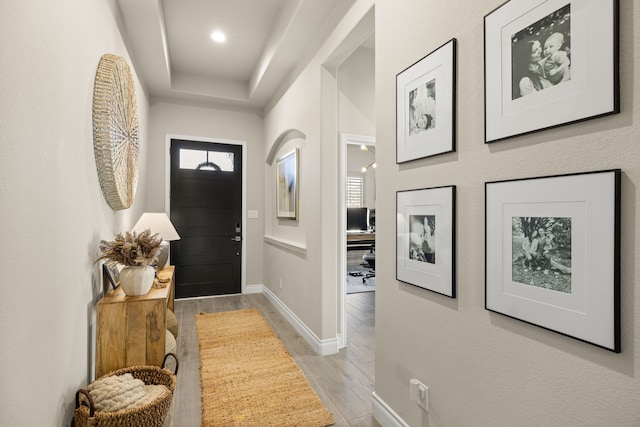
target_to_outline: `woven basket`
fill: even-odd
[[[176,383],[176,376],[178,369],[178,359],[172,352],[165,356],[162,369],[156,366],[137,366],[120,369],[107,374],[100,378],[129,373],[135,378],[141,380],[148,385],[165,385],[168,390],[155,400],[134,409],[112,412],[95,411],[90,393],[85,389],[81,389],[76,392],[74,418],[72,426],[77,427],[160,427],[164,426],[165,420],[171,405]],[[175,373],[164,368],[169,354],[175,359]]]

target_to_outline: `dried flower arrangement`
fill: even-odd
[[[116,235],[114,241],[109,241],[101,240],[99,247],[102,254],[96,261],[107,259],[126,266],[142,266],[151,265],[157,258],[161,250],[162,239],[157,233],[152,235],[150,230],[148,229],[138,233],[134,231],[128,232],[123,232]]]

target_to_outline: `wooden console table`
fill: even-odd
[[[97,304],[96,361],[96,378],[117,369],[131,366],[144,365],[150,365],[161,366],[165,355],[165,343],[167,326],[166,315],[167,308],[173,311],[175,284],[175,266],[167,266],[157,274],[160,279],[170,279],[164,288],[152,288],[148,294],[140,296],[126,296],[120,287],[108,292]]]

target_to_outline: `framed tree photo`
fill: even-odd
[[[276,164],[276,198],[277,218],[282,219],[298,219],[299,194],[298,185],[298,173],[299,149],[295,149],[277,159]]]
[[[621,170],[603,171],[485,183],[485,239],[486,249],[485,308],[616,352],[620,351],[620,190]]]
[[[441,187],[397,192],[397,239],[396,250],[397,254],[396,275],[397,280],[454,298],[456,294],[455,277],[455,230],[456,186]]]
[[[396,123],[397,139],[397,163],[402,163],[417,159],[455,151],[456,87],[456,39],[452,39],[403,71],[396,76],[396,101],[397,119]]]
[[[484,17],[485,87],[485,142],[489,143],[520,135],[620,112],[618,65],[618,0],[510,0]]]

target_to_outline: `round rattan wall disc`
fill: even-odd
[[[139,151],[138,118],[134,83],[129,67],[125,59],[116,55],[104,54],[100,60],[96,74],[93,99],[93,128],[94,150],[99,181],[105,199],[111,208],[115,210],[127,209],[133,204],[137,180]]]

